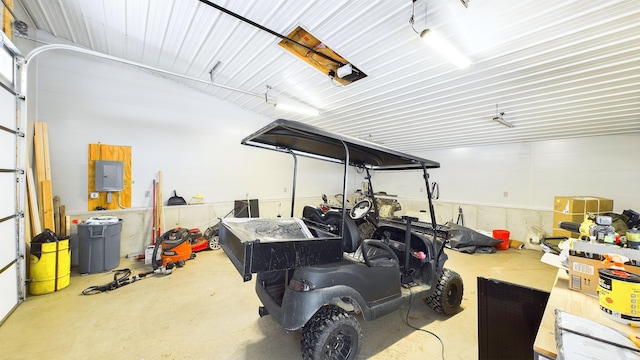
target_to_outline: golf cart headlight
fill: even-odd
[[[290,282],[289,287],[291,290],[301,292],[305,292],[310,291],[315,289],[315,285],[314,285],[308,281],[303,279],[302,280],[296,279],[292,279]]]

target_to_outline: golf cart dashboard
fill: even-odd
[[[431,223],[426,222],[418,220],[413,220],[415,221],[411,221],[411,230],[415,232],[421,233],[428,236],[433,235],[433,227]],[[385,218],[381,219],[379,225],[389,225],[397,227],[406,227],[406,221],[398,216],[393,218]],[[450,230],[449,226],[436,224],[436,237],[444,240],[449,239]]]

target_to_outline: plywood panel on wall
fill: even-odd
[[[124,146],[101,144],[89,144],[88,165],[88,189],[87,193],[88,205],[88,210],[95,210],[99,208],[112,209],[126,208],[131,207],[131,187],[132,183],[131,176],[131,146]],[[112,201],[108,202],[108,192],[100,192],[97,199],[92,199],[90,195],[95,191],[95,162],[99,160],[116,161],[122,161],[124,164],[124,189],[119,192],[112,192]]]

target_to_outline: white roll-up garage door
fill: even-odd
[[[24,274],[25,270],[24,241],[24,205],[25,183],[24,165],[25,137],[17,110],[19,103],[23,101],[18,93],[16,82],[18,75],[18,60],[22,57],[6,36],[2,35],[2,42],[0,50],[0,324],[8,315],[24,298],[25,289]]]

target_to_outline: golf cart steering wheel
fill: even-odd
[[[361,248],[363,259],[365,263],[368,267],[391,267],[399,265],[399,260],[397,256],[391,248],[381,240],[367,239],[362,242]]]
[[[349,216],[354,220],[358,220],[364,218],[369,212],[372,206],[372,202],[368,199],[364,199],[359,201],[353,206],[349,212]]]

